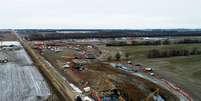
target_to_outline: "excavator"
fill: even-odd
[[[156,90],[148,95],[145,100],[146,101],[152,101],[152,100],[155,95],[159,95],[159,88],[156,88]]]

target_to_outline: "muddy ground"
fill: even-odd
[[[135,76],[128,75],[128,74],[118,70],[110,67],[112,66],[99,62],[101,61],[94,60],[85,64],[85,69],[82,71],[77,70],[73,65],[70,68],[66,69],[62,68],[62,64],[64,64],[67,62],[72,62],[72,59],[68,59],[62,58],[63,55],[66,56],[70,53],[69,52],[53,53],[50,54],[48,50],[44,51],[43,52],[43,56],[57,68],[68,80],[72,82],[76,85],[81,89],[88,86],[91,87],[92,91],[94,91],[98,93],[99,96],[104,95],[103,92],[108,90],[117,89],[121,92],[121,96],[125,99],[131,101],[139,101],[146,98],[152,91],[158,88],[160,89],[160,95],[161,95],[168,101],[175,101],[177,98],[168,91],[148,81]],[[85,83],[80,83],[83,82]]]

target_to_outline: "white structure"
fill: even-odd
[[[65,69],[70,67],[70,65],[66,64],[62,67]]]
[[[86,92],[89,92],[91,90],[90,87],[86,87],[82,89]]]

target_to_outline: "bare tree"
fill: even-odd
[[[115,56],[117,61],[119,61],[121,57],[121,55],[118,51]]]

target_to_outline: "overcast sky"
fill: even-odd
[[[0,0],[0,28],[110,28],[133,29],[139,29],[156,28],[201,28],[201,0]]]

